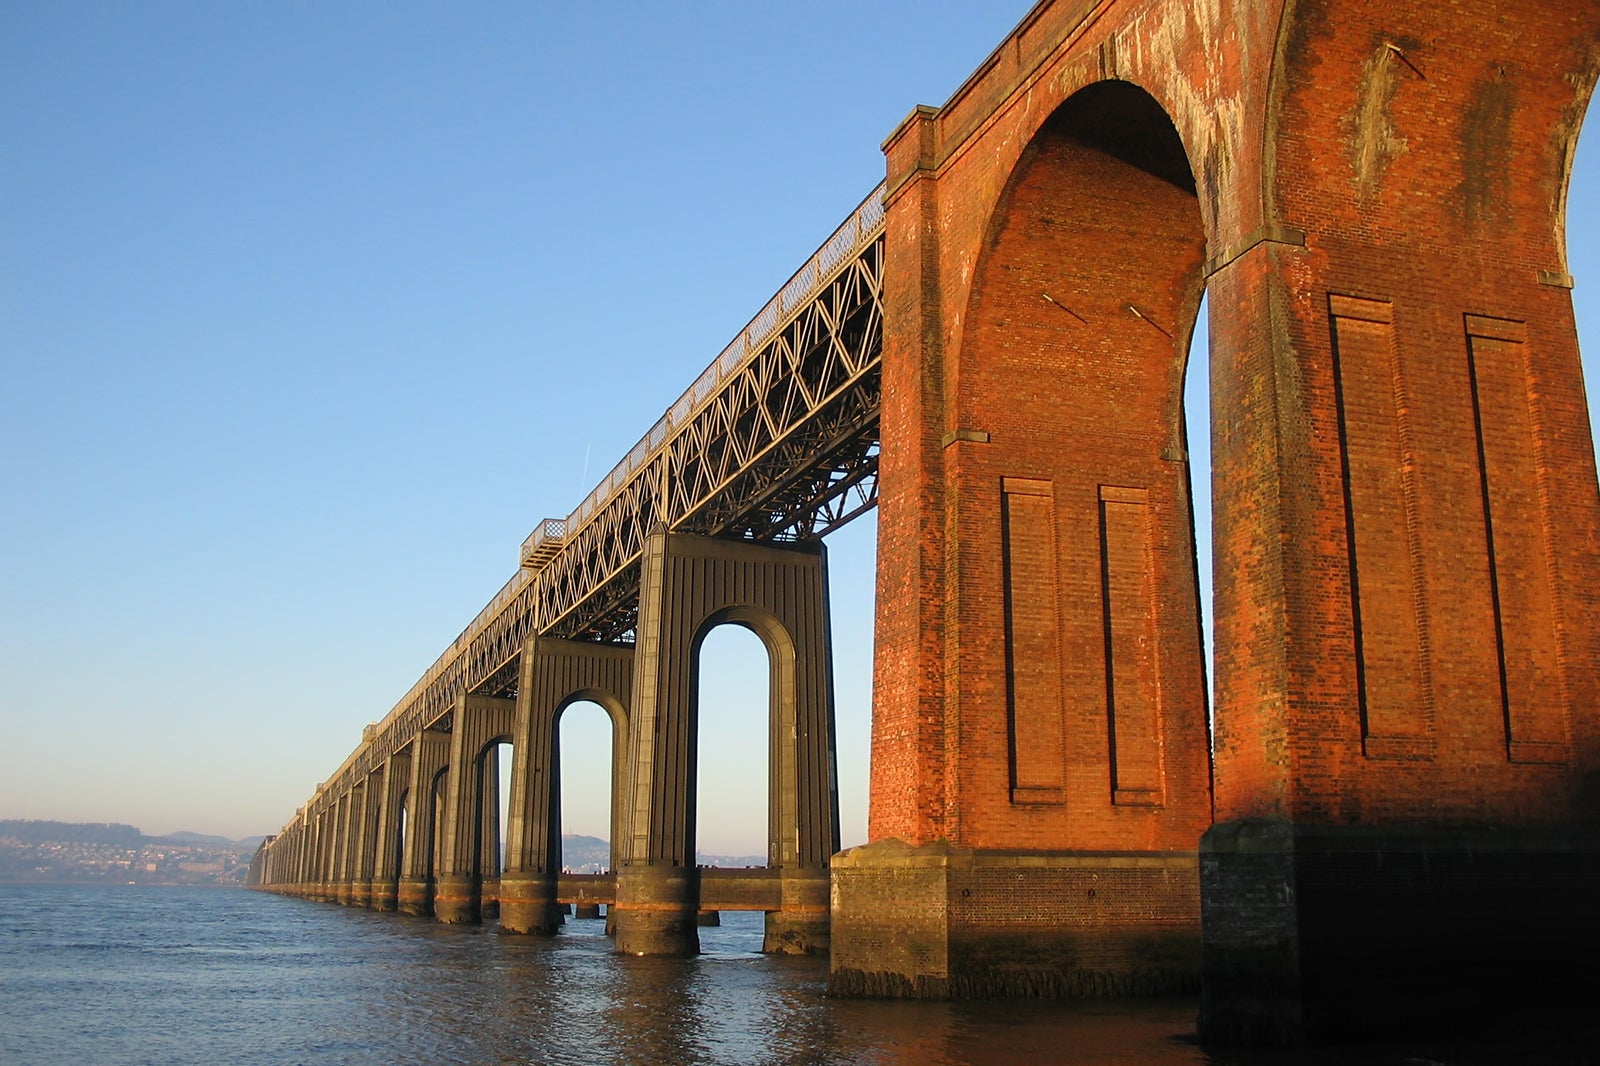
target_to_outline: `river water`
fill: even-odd
[[[685,961],[616,956],[599,920],[572,921],[554,938],[502,937],[489,927],[465,928],[246,891],[180,888],[0,886],[0,1064],[227,1063],[860,1063],[920,1066],[973,1063],[1267,1063],[1585,1061],[1586,1049],[1561,1041],[1530,1048],[1520,1039],[1460,1038],[1440,1046],[1251,1053],[1203,1050],[1193,1043],[1193,999],[955,1004],[841,1000],[825,997],[825,961],[759,956],[760,914],[727,914],[724,926],[702,930],[703,956]]]

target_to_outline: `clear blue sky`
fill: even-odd
[[[1029,3],[554,5],[52,3],[0,0],[0,353],[8,395],[0,446],[0,817],[126,821],[153,833],[185,829],[239,836],[276,831],[513,571],[520,541],[538,520],[570,510],[883,174],[879,143],[915,103],[941,103],[1029,8]],[[863,519],[832,542],[845,843],[864,839],[873,523]],[[764,744],[739,726],[766,697],[754,638],[718,631],[706,655],[708,736],[743,733],[715,764],[760,765]],[[1600,146],[1587,142],[1572,192],[1571,252],[1584,338],[1600,351]],[[700,845],[708,851],[759,852],[761,805],[740,796],[753,785],[722,768],[709,781]],[[568,829],[603,834],[603,821],[572,800]],[[590,781],[601,771],[568,765],[568,778]]]

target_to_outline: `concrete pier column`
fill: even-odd
[[[556,909],[557,880],[561,864],[559,800],[560,796],[558,735],[559,717],[566,707],[577,700],[590,700],[605,708],[613,722],[612,825],[610,834],[614,867],[623,804],[618,789],[625,779],[629,705],[631,701],[633,648],[537,637],[523,650],[513,745],[516,752],[516,768],[512,777],[506,863],[500,882],[500,930],[509,933],[554,933],[562,923]]]
[[[828,952],[830,944],[830,869],[826,866],[813,865],[783,869],[780,879],[782,906],[780,910],[766,912],[763,951],[770,954],[818,954]]]
[[[434,865],[437,803],[436,794],[441,776],[446,773],[449,765],[450,735],[431,728],[420,732],[410,745],[410,782],[407,790],[406,813],[406,829],[397,894],[397,910],[414,915],[432,914],[434,887]]]
[[[292,828],[293,844],[291,853],[287,857],[283,875],[283,892],[297,896],[303,894],[310,864],[311,841],[308,808],[303,806],[296,810]]]
[[[350,905],[366,908],[371,906],[371,886],[376,838],[376,825],[381,798],[382,777],[381,769],[367,773],[359,786],[359,802],[356,809],[356,833],[351,874]]]
[[[338,836],[338,805],[336,799],[329,797],[320,801],[317,822],[317,852],[314,882],[310,887],[310,898],[320,902],[331,902],[335,896],[334,871],[336,863]]]
[[[698,953],[699,871],[697,867],[641,864],[634,866],[624,866],[617,871],[616,949],[622,953],[637,955],[690,955]]]
[[[294,895],[304,898],[307,894],[308,886],[314,876],[315,860],[315,835],[314,822],[315,814],[312,806],[309,804],[297,809],[297,843],[294,866],[291,878],[291,890]]]
[[[695,858],[694,821],[697,769],[695,664],[702,638],[715,625],[735,622],[753,631],[767,648],[771,666],[771,701],[766,713],[769,739],[769,865],[783,869],[824,869],[838,842],[837,788],[833,770],[833,707],[825,558],[821,544],[786,549],[656,530],[648,539],[642,568],[622,859],[617,871],[616,950],[632,954],[684,955],[698,953],[699,874]],[[794,933],[797,950],[814,941],[828,919],[821,913],[808,934]]]
[[[496,920],[499,912],[499,896],[502,865],[501,844],[505,829],[500,820],[500,747],[498,741],[491,741],[484,751],[481,761],[481,784],[479,826],[479,850],[478,854],[480,914],[483,921]],[[514,704],[511,717],[514,722]]]
[[[483,843],[485,780],[485,758],[500,740],[510,740],[515,714],[514,700],[468,695],[460,698],[452,715],[448,775],[438,857],[439,863],[433,905],[436,919],[446,924],[474,924],[482,919]]]
[[[404,799],[410,778],[410,751],[405,749],[390,756],[375,775],[380,783],[375,786],[380,788],[369,904],[375,910],[388,912],[396,910],[400,862],[400,837]]]
[[[338,880],[338,871],[342,841],[342,800],[336,793],[330,795],[324,817],[325,842],[324,847],[324,860],[318,895],[319,902],[337,902]],[[337,786],[330,785],[330,792]]]
[[[341,800],[340,848],[336,873],[335,900],[341,905],[349,906],[355,903],[355,888],[361,848],[361,836],[365,795],[364,782],[358,781],[348,786]]]

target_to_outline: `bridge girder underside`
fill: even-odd
[[[566,639],[627,641],[637,615],[638,565],[649,530],[662,523],[673,530],[762,542],[815,540],[875,506],[880,388],[882,240],[878,240],[850,263],[697,412],[686,429],[588,525],[552,567],[563,567],[544,588],[541,605],[550,621],[541,631]]]

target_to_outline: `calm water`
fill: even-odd
[[[1584,1061],[1582,1052],[1565,1044],[1520,1056],[1480,1041],[1460,1041],[1448,1048],[1356,1049],[1283,1055],[1208,1053],[1192,1044],[1193,1000],[994,1004],[835,1001],[824,996],[825,962],[759,956],[760,915],[726,915],[726,925],[701,931],[705,955],[691,960],[636,959],[613,955],[601,921],[571,921],[555,939],[522,938],[244,891],[135,887],[0,886],[0,1064],[69,1063],[898,1063],[919,1066],[964,1063],[1266,1063]]]

